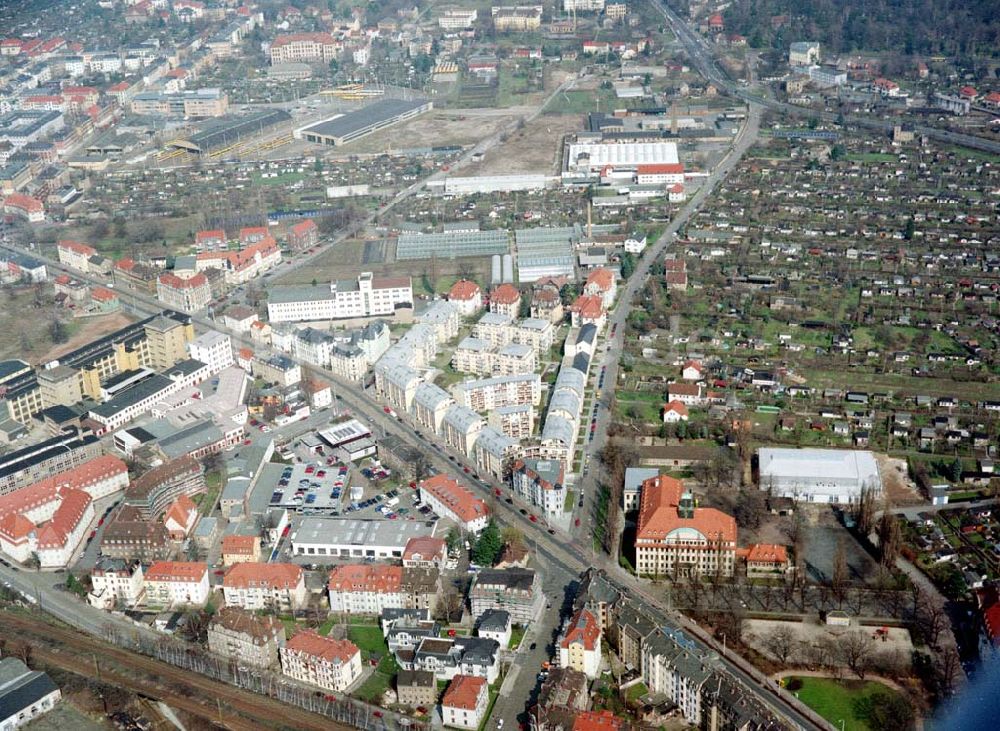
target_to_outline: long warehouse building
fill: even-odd
[[[245,115],[237,115],[220,117],[204,126],[200,131],[185,138],[173,139],[168,145],[174,148],[181,148],[193,153],[202,154],[234,144],[251,136],[260,135],[275,125],[291,120],[291,114],[279,109],[270,109]]]
[[[433,103],[425,100],[410,101],[395,99],[384,99],[356,110],[295,130],[293,136],[297,139],[328,146],[341,146],[379,130],[416,117],[433,109]]]

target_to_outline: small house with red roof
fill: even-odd
[[[723,17],[720,13],[713,13],[708,20],[708,28],[710,32],[721,32],[725,29]]]
[[[164,524],[172,540],[179,541],[185,540],[194,527],[198,517],[198,508],[191,498],[185,494],[181,494],[168,508],[164,516]]]
[[[976,101],[979,97],[978,91],[972,86],[967,85],[960,88],[959,92],[959,96],[972,102]]]
[[[682,421],[687,421],[689,417],[688,407],[681,400],[672,400],[664,406],[663,410],[662,419],[663,423],[676,423]]]
[[[746,552],[746,565],[748,578],[780,578],[787,572],[789,564],[788,554],[785,545],[756,543],[749,546]]]
[[[227,243],[225,231],[221,229],[215,229],[213,230],[204,230],[198,231],[195,235],[195,248],[199,252],[222,250],[227,249]]]
[[[705,374],[705,370],[700,361],[691,359],[685,362],[682,368],[681,375],[683,380],[694,381],[699,381],[704,379]]]
[[[112,312],[120,309],[120,301],[117,294],[113,291],[105,287],[97,286],[91,292],[91,303],[93,308],[100,312]]]
[[[606,324],[606,312],[601,297],[593,295],[582,295],[570,306],[571,321],[572,327],[581,327],[587,324],[594,324],[600,332]]]

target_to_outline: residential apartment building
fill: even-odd
[[[578,609],[568,621],[561,636],[557,642],[559,657],[559,665],[584,673],[589,679],[595,679],[600,674],[602,633],[600,624],[596,617],[586,609]]]
[[[313,631],[305,631],[295,634],[280,650],[281,665],[283,674],[296,680],[318,686],[332,692],[343,692],[359,678],[362,671],[361,654],[359,648],[348,640],[339,640],[321,636]]]
[[[330,611],[348,614],[379,615],[385,608],[435,609],[440,585],[439,571],[434,569],[368,564],[346,564],[334,568],[329,575],[328,588]]]
[[[477,19],[477,12],[476,8],[468,9],[453,8],[444,10],[438,17],[438,24],[441,29],[447,31],[453,31],[471,28],[475,23]]]
[[[437,702],[438,695],[437,682],[433,673],[429,671],[415,670],[400,670],[396,679],[397,702],[401,705],[410,708],[420,707],[429,708]]]
[[[414,394],[412,409],[414,417],[418,423],[431,430],[435,433],[439,433],[442,428],[445,414],[455,404],[454,400],[448,393],[438,386],[428,383],[420,383],[417,387]]]
[[[464,381],[454,385],[451,392],[457,404],[477,412],[490,412],[502,407],[524,405],[538,406],[541,398],[541,378],[539,374],[529,373],[520,375],[498,376],[484,379]]]
[[[267,610],[282,612],[294,611],[306,605],[307,595],[302,568],[297,565],[282,563],[239,562],[228,569],[223,580],[223,592],[227,605],[240,607],[250,611]]]
[[[265,231],[264,236],[260,238],[241,239],[242,248],[238,251],[225,251],[205,252],[196,255],[195,267],[197,272],[204,272],[210,269],[220,269],[223,273],[223,278],[227,286],[237,286],[242,285],[281,263],[281,252],[275,240]]]
[[[489,697],[487,684],[485,678],[465,675],[457,675],[450,683],[442,699],[441,706],[441,715],[445,726],[476,731],[484,721],[488,706]]]
[[[438,515],[454,522],[464,531],[471,533],[479,533],[489,523],[490,511],[485,502],[455,480],[446,475],[440,474],[429,478],[418,484],[422,502]]]
[[[166,528],[161,522],[144,518],[139,508],[123,504],[109,519],[104,527],[100,549],[102,556],[147,562],[165,559],[173,550]]]
[[[658,476],[644,481],[641,487],[638,526],[635,540],[637,571],[640,575],[683,577],[702,575],[709,576],[718,575],[731,576],[734,570],[737,534],[735,519],[717,509],[696,507],[693,495],[687,491],[679,480],[666,476]]]
[[[336,58],[342,47],[329,33],[298,33],[278,35],[271,43],[269,52],[272,65],[295,62],[320,63],[328,63]]]
[[[474,444],[480,432],[485,426],[485,421],[478,414],[467,407],[455,404],[446,411],[443,419],[441,433],[446,445],[467,456],[472,456]]]
[[[477,283],[465,279],[461,279],[449,289],[448,301],[454,304],[462,317],[469,317],[483,308],[483,292]],[[473,16],[476,11],[472,10]]]
[[[286,645],[284,624],[277,618],[272,616],[262,616],[230,607],[226,607],[214,614],[207,630],[208,649],[211,653],[234,661],[238,664],[258,668],[269,668],[278,665],[280,649]]]
[[[97,250],[92,247],[76,241],[70,240],[61,240],[57,242],[57,253],[59,262],[71,268],[81,272],[86,273],[90,271],[90,260],[94,257],[99,256]]]
[[[355,280],[334,281],[327,285],[314,287],[291,285],[271,287],[269,291],[268,313],[270,323],[393,316],[399,306],[412,304],[413,298],[410,277],[375,277],[371,272],[364,272]]]
[[[515,493],[523,500],[539,508],[548,517],[555,517],[563,514],[567,492],[564,467],[562,461],[539,459],[525,459],[516,461],[513,467],[512,476],[512,486]]]
[[[184,279],[172,273],[162,273],[157,280],[157,299],[162,302],[165,306],[185,312],[192,313],[206,308],[212,299],[211,287],[206,276],[199,272],[188,278]]]
[[[520,32],[538,30],[541,25],[543,6],[494,6],[490,9],[494,27],[497,32]]]
[[[513,320],[518,317],[520,313],[521,295],[520,291],[511,284],[505,283],[500,285],[491,293],[489,306],[490,312],[506,316]]]
[[[583,289],[584,295],[600,296],[605,309],[610,311],[617,293],[617,285],[614,274],[608,269],[601,267],[591,271],[588,276]]]
[[[124,504],[138,509],[144,520],[153,520],[163,513],[169,505],[182,495],[192,496],[205,491],[204,471],[201,464],[191,456],[185,455],[148,471],[131,483],[125,493]]]
[[[523,449],[520,440],[506,435],[491,426],[486,426],[480,432],[473,449],[473,458],[478,469],[502,481],[506,481],[510,474],[512,466],[517,459],[522,456]]]
[[[260,537],[255,535],[244,535],[232,534],[223,537],[221,546],[222,560],[224,566],[229,567],[241,563],[254,563],[259,562],[261,557],[260,542]]]
[[[289,249],[293,251],[301,251],[312,247],[319,243],[319,229],[316,223],[311,219],[306,219],[291,226],[288,231],[287,241]]]
[[[169,607],[180,605],[202,606],[207,602],[210,590],[207,563],[200,562],[156,561],[147,570],[144,577],[145,603],[150,606]]]
[[[487,419],[487,425],[508,437],[517,440],[526,439],[532,436],[534,429],[534,410],[529,404],[516,405],[500,407],[489,412]]]
[[[544,601],[539,578],[532,569],[510,568],[508,569],[482,569],[475,574],[469,593],[472,616],[479,616],[491,609],[507,611],[515,624],[526,624],[534,620],[541,609]]]
[[[141,562],[101,556],[91,571],[91,589],[87,595],[87,601],[93,607],[109,611],[118,607],[133,608],[142,596],[144,575]]]

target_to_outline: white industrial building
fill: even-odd
[[[679,162],[676,143],[671,142],[643,142],[639,143],[570,143],[566,160],[566,170],[575,173],[598,172],[610,167],[616,170],[633,170],[641,165],[652,165],[675,164]]]
[[[444,182],[444,195],[464,195],[480,193],[487,193],[543,190],[554,182],[554,178],[539,174],[517,174],[509,175],[462,177],[448,176]]]
[[[298,556],[313,556],[346,558],[401,559],[408,541],[414,538],[435,536],[436,521],[422,520],[409,521],[315,517],[306,517],[291,532],[292,554]]]
[[[825,449],[762,448],[758,450],[759,478],[760,489],[769,491],[771,495],[807,502],[848,504],[858,499],[863,487],[874,489],[876,493],[881,493],[882,485],[877,463],[872,452],[866,451]]]

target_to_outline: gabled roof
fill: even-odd
[[[465,279],[461,279],[453,285],[449,291],[448,300],[469,301],[474,299],[477,295],[481,296],[481,289],[477,283]]]
[[[298,633],[288,640],[285,646],[285,650],[297,652],[315,657],[336,664],[345,664],[350,662],[354,656],[360,652],[357,646],[347,640],[339,640],[321,636],[313,631],[304,631]]]
[[[599,646],[601,632],[599,623],[592,613],[585,609],[580,609],[573,616],[569,622],[564,636],[561,641],[560,646],[565,649],[576,643],[582,644],[586,651],[595,651]]]
[[[287,590],[297,588],[303,580],[303,571],[298,565],[283,563],[245,562],[236,564],[229,569],[224,578],[223,582],[224,588],[263,588],[275,590]]]

